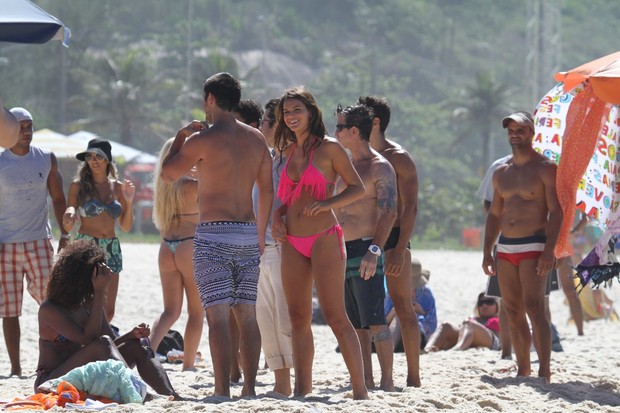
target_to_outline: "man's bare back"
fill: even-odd
[[[264,138],[258,130],[237,121],[232,117],[209,128],[200,130],[201,122],[193,122],[185,128],[187,133],[197,130],[186,139],[181,152],[177,153],[177,158],[172,158],[164,169],[164,176],[169,179],[177,179],[182,165],[186,166],[195,162],[198,174],[199,189],[198,189],[200,220],[204,222],[227,220],[248,222],[256,221],[252,206],[252,188],[257,177],[256,183],[271,181],[271,158]],[[269,168],[269,176],[264,175]]]
[[[267,169],[271,170],[271,157],[264,139],[257,130],[239,122],[211,128],[198,134],[195,138],[197,142],[196,149],[201,158],[197,165],[199,185],[199,208],[201,221],[231,220],[240,221],[255,221],[252,205],[252,188],[255,182],[255,178]]]

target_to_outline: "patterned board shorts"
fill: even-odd
[[[259,272],[260,257],[256,224],[247,222],[206,222],[198,225],[194,242],[194,274],[204,309],[219,304],[227,304],[231,306],[238,304],[248,304],[255,305]]]
[[[116,237],[112,238],[97,238],[89,235],[78,233],[75,238],[75,240],[83,239],[92,241],[97,245],[98,245],[105,251],[106,259],[106,264],[109,266],[113,273],[119,274],[122,270],[122,254],[120,245],[120,241]]]
[[[19,243],[0,243],[0,318],[21,316],[24,285],[23,281],[25,276],[28,284],[27,289],[31,296],[39,303],[44,300],[47,285],[53,264],[54,251],[49,239]]]

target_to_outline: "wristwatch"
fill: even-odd
[[[382,255],[382,251],[380,247],[378,245],[372,244],[371,244],[368,249],[371,253],[377,256],[381,256]]]

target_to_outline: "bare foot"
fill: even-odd
[[[358,400],[364,400],[369,399],[368,391],[365,388],[364,391],[358,391],[360,392],[353,391],[353,399]]]
[[[392,381],[390,381],[386,383],[381,382],[379,389],[384,391],[387,392],[395,392],[396,390],[394,386]]]
[[[230,379],[230,381],[233,383],[239,383],[239,382],[241,378],[241,371],[237,369],[233,370],[235,371],[231,370]]]
[[[417,388],[421,387],[421,381],[419,377],[420,376],[412,378],[407,378],[407,387],[417,387]]]
[[[290,386],[290,383],[288,386],[276,384],[273,390],[274,393],[280,394],[287,397],[291,395],[292,394],[292,390]]]
[[[539,369],[538,373],[538,377],[544,379],[547,385],[548,384],[550,383],[551,374],[550,371],[541,369]]]
[[[241,397],[249,397],[256,396],[255,388],[248,388],[244,385],[241,392]]]
[[[529,377],[531,374],[531,368],[529,367],[518,367],[517,372],[517,377]]]

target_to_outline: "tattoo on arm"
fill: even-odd
[[[396,193],[397,193],[395,183],[384,179],[380,179],[376,182],[377,200],[378,206],[380,210],[396,210],[396,205],[397,200]]]

